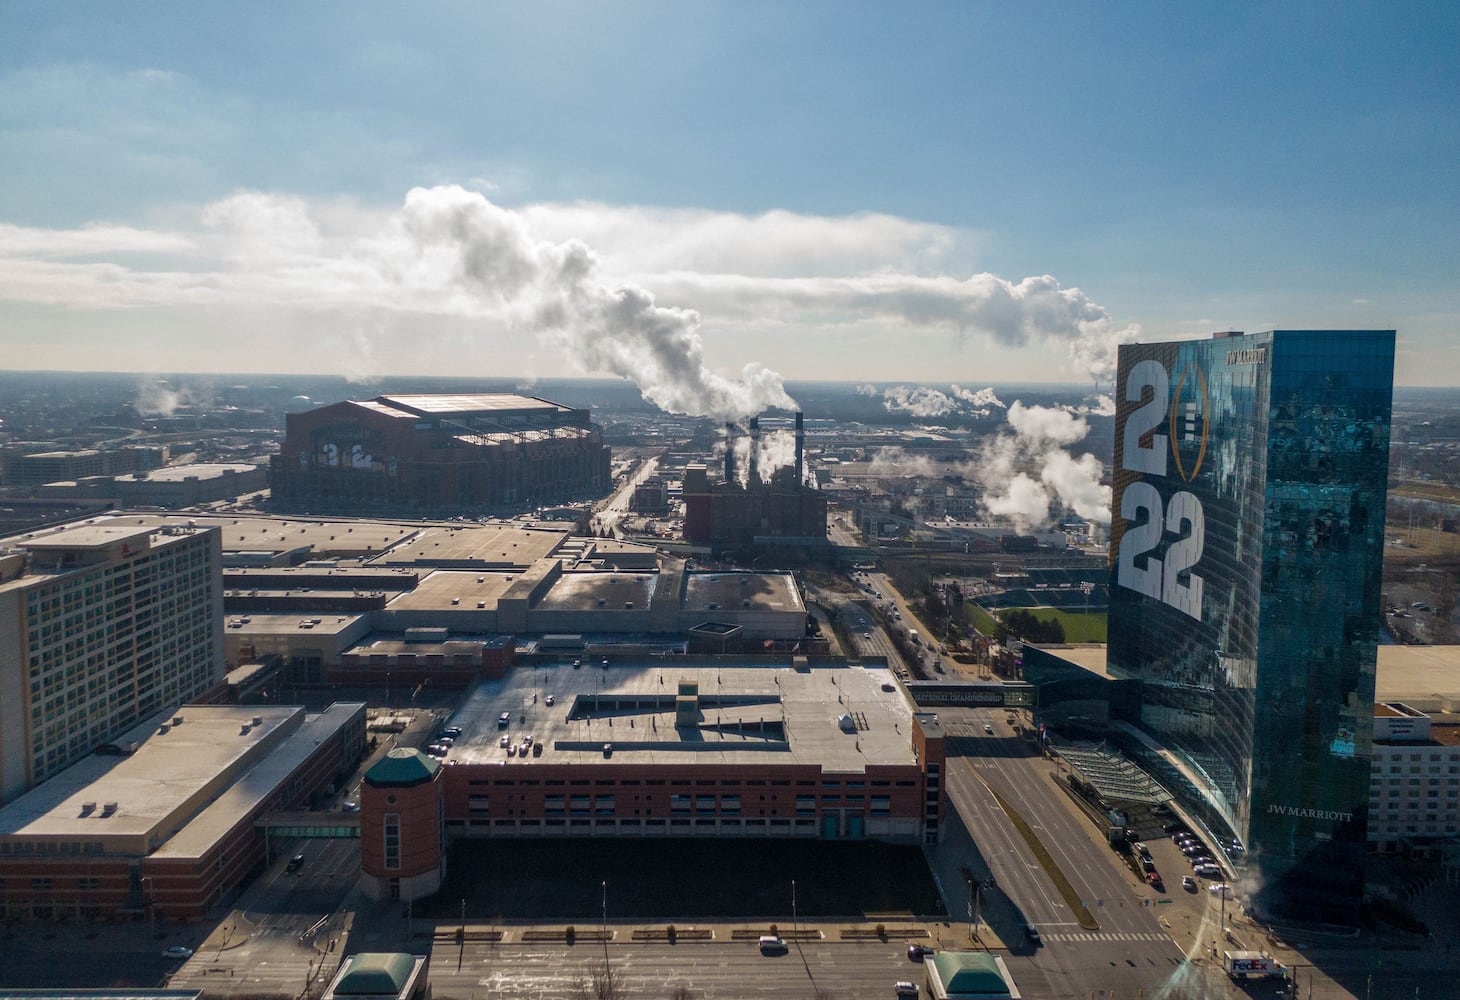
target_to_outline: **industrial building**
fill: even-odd
[[[1120,347],[1116,399],[1108,667],[1110,677],[1140,679],[1139,725],[1170,754],[1172,789],[1209,830],[1244,843],[1252,909],[1263,918],[1345,926],[1358,923],[1366,839],[1395,336],[1393,331],[1285,331]]]
[[[706,465],[692,464],[685,468],[681,494],[685,507],[684,540],[716,552],[767,544],[826,546],[826,495],[806,485],[804,467],[805,437],[803,415],[798,411],[794,418],[794,456],[792,464],[774,470],[764,479],[759,468],[761,448],[759,417],[749,420],[748,465],[743,484],[737,468],[737,427],[727,423],[724,474],[721,482],[711,483]]]
[[[538,398],[509,394],[390,395],[364,401],[347,401],[286,417],[286,439],[271,466],[272,501],[279,510],[421,516],[470,513],[600,496],[611,486],[610,453],[588,412]]]
[[[166,711],[119,735],[111,753],[91,755],[0,809],[0,915],[7,919],[196,919],[268,864],[269,842],[261,821],[280,810],[307,810],[312,792],[347,775],[364,755],[365,705],[337,704],[314,716],[295,706],[182,705]],[[300,822],[346,824],[333,835],[351,835],[353,818],[336,813],[304,816]]]
[[[416,751],[398,750],[367,772],[361,800],[362,865],[371,893],[389,898],[417,898],[435,891],[444,872],[444,843],[455,838],[588,837],[704,837],[870,839],[916,844],[937,844],[944,815],[945,736],[937,714],[913,709],[885,666],[797,658],[787,661],[700,664],[665,660],[524,667],[475,687],[449,721],[460,729],[440,764]]]
[[[0,539],[0,801],[7,801],[61,771],[143,719],[168,707],[204,697],[224,681],[222,566],[220,530],[181,523],[128,524],[116,519],[99,520]]]

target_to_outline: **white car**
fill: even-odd
[[[1219,895],[1230,891],[1230,886],[1225,883],[1213,883],[1207,887],[1209,893],[1215,894]]]

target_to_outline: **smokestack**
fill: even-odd
[[[750,447],[748,469],[748,487],[753,488],[759,486],[758,462],[759,438],[759,421],[758,416],[753,416],[749,420]]]
[[[804,444],[805,440],[803,418],[803,413],[799,410],[795,412],[794,423],[794,434],[795,438],[794,453],[794,461],[797,487],[804,485]]]
[[[733,421],[727,421],[725,425],[726,439],[726,450],[724,472],[726,484],[732,484],[736,482],[735,449],[735,425]]]

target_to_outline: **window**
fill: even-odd
[[[386,813],[383,818],[383,827],[384,865],[387,870],[396,870],[400,868],[400,852],[401,848],[400,817],[398,813]]]

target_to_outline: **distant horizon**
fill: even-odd
[[[353,385],[368,386],[395,379],[445,379],[463,381],[512,381],[526,384],[552,382],[598,382],[634,386],[633,381],[625,377],[608,375],[569,375],[531,376],[508,374],[478,375],[462,375],[419,373],[386,373],[363,379],[334,372],[282,371],[261,371],[239,372],[194,370],[118,370],[39,368],[0,368],[0,375],[111,376],[127,378],[153,379],[175,377],[230,378],[336,378]],[[948,384],[948,379],[815,379],[786,377],[786,385],[810,385],[935,386]],[[1001,380],[977,380],[982,384],[1004,388],[1080,388],[1087,391],[1094,389],[1095,383],[1078,381],[1040,381],[1005,379]],[[1416,385],[1395,381],[1394,389],[1443,391],[1460,389],[1460,385]]]

